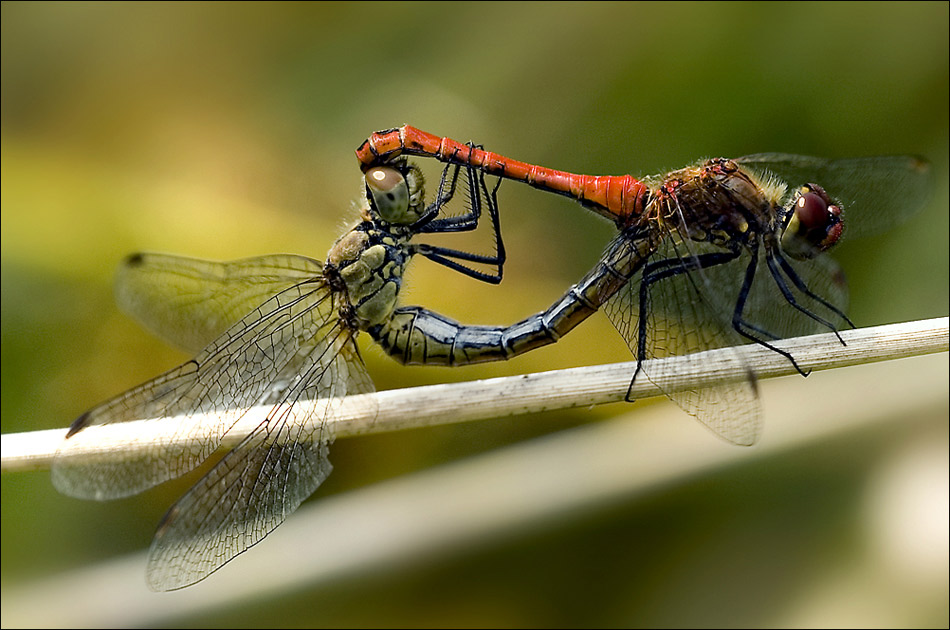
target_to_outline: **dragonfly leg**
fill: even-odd
[[[499,247],[498,254],[494,256],[487,256],[469,253],[463,251],[427,245],[418,245],[413,247],[413,252],[423,256],[430,260],[475,279],[494,284],[501,283],[505,253],[503,249]],[[451,258],[460,260],[491,265],[496,267],[495,273],[485,273],[469,267]]]
[[[772,277],[787,303],[797,310],[815,321],[831,330],[842,344],[845,345],[836,327],[830,322],[799,304],[791,290],[788,286],[781,272],[782,271],[776,263],[772,256],[766,255],[766,262]]]
[[[802,376],[808,376],[809,372],[802,369],[790,353],[780,349],[750,331],[762,334],[762,329],[751,325],[741,317],[753,282],[757,265],[758,254],[756,244],[750,250],[751,256],[739,294],[733,314],[732,322],[734,330],[742,336],[785,357]],[[775,335],[767,334],[771,341],[776,339]]]
[[[454,197],[461,165],[447,164],[443,170],[441,176],[437,194],[435,200],[426,207],[421,216],[411,227],[412,233],[419,233],[437,231],[450,231],[448,230],[428,227],[433,223],[437,224],[445,219],[437,220],[436,218],[440,212]],[[464,215],[459,219],[470,220],[468,215]],[[473,223],[477,224],[477,217]]]
[[[500,184],[500,179],[490,192],[484,179],[485,174],[472,165],[447,164],[442,173],[437,199],[427,209],[423,219],[412,226],[414,233],[438,233],[471,231],[477,228],[481,215],[483,202],[491,207],[493,199],[497,210],[496,192]],[[469,211],[461,215],[436,218],[438,212],[454,197],[459,171],[463,166],[466,170],[470,205]],[[451,168],[452,176],[447,176]],[[449,188],[445,190],[447,179]]]
[[[497,197],[497,193],[501,180],[497,181],[492,189],[488,189],[484,174],[471,167],[467,167],[471,204],[470,213],[457,217],[452,217],[431,221],[418,232],[433,233],[445,232],[447,233],[469,231],[476,229],[482,213],[482,203],[486,206],[491,220],[495,247],[495,253],[491,255],[475,254],[454,249],[426,244],[417,244],[409,246],[413,254],[421,255],[437,263],[476,279],[495,284],[501,282],[506,254],[501,233]],[[458,261],[468,261],[495,267],[495,273],[488,273],[474,269]]]
[[[657,282],[697,269],[710,267],[732,261],[738,256],[738,251],[728,251],[724,252],[714,252],[686,258],[672,258],[649,264],[644,269],[639,288],[637,345],[636,352],[637,366],[624,399],[628,402],[633,402],[632,390],[642,369],[643,363],[648,357],[647,353],[650,296],[651,286]]]
[[[779,252],[772,250],[767,259],[773,276],[781,289],[780,273],[774,266],[773,258],[777,261],[785,275],[793,284],[802,293],[825,307],[838,316],[852,328],[857,327],[845,313],[819,295],[812,292],[787,260]],[[838,336],[839,341],[844,345],[846,344],[841,338],[836,327],[804,308],[799,308],[797,304],[791,303],[797,308],[808,316],[829,328]]]

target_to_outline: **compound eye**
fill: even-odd
[[[828,223],[829,219],[828,205],[818,194],[812,193],[805,193],[800,196],[796,202],[795,213],[803,229],[810,231],[816,229],[820,229]]]
[[[832,247],[839,239],[842,233],[841,209],[830,200],[824,190],[816,185],[812,184],[805,188],[796,200],[793,213],[782,237],[783,249],[796,259],[810,258]]]
[[[403,173],[395,168],[387,166],[377,166],[368,170],[365,174],[365,180],[368,194],[376,210],[382,219],[391,223],[405,223],[410,201],[409,186]]]

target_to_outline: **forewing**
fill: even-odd
[[[138,253],[127,257],[118,269],[115,281],[115,295],[118,306],[159,338],[189,352],[197,353],[254,308],[293,284],[320,275],[322,267],[318,261],[306,257],[284,254],[272,255],[227,262],[210,261],[162,254]]]
[[[61,492],[82,498],[107,499],[131,495],[191,470],[215,450],[223,437],[250,406],[267,400],[287,385],[288,373],[298,369],[302,350],[337,328],[338,317],[329,288],[321,275],[292,284],[250,311],[190,361],[85,413],[74,422],[53,464],[52,477],[54,484]],[[132,421],[174,422],[175,429],[165,440],[150,445],[145,453],[125,461],[68,457],[68,450],[96,441],[85,427]]]
[[[736,161],[759,172],[768,171],[786,182],[792,191],[806,183],[817,184],[843,206],[844,238],[858,237],[882,232],[902,222],[920,210],[931,196],[934,185],[933,169],[925,159],[914,156],[883,156],[835,160],[775,153],[744,156]]]
[[[147,572],[150,586],[156,590],[174,590],[201,580],[262,539],[272,531],[320,485],[332,469],[327,456],[330,435],[325,424],[337,411],[343,397],[372,391],[373,387],[360,358],[351,332],[337,324],[324,337],[311,339],[296,379],[287,378],[288,388],[276,394],[273,408],[256,430],[231,451],[169,510],[159,527],[151,548]],[[376,413],[372,403],[363,401],[364,413]],[[317,400],[326,405],[296,404],[299,400]]]

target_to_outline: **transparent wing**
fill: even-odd
[[[353,332],[338,325],[332,327],[327,335],[312,339],[303,350],[306,358],[294,370],[300,373],[282,375],[289,386],[276,393],[272,410],[252,434],[231,451],[169,510],[157,531],[150,552],[147,573],[149,585],[156,590],[171,590],[187,586],[204,578],[261,540],[299,506],[325,479],[332,469],[326,454],[331,437],[326,430],[326,420],[334,414],[344,396],[372,391],[373,387],[356,349]],[[327,401],[323,410],[293,404],[299,399],[319,399]],[[322,413],[322,422],[310,423],[312,413]]]
[[[729,320],[719,304],[708,300],[708,293],[703,287],[704,279],[697,273],[682,273],[644,285],[644,271],[664,261],[682,257],[684,252],[677,252],[671,239],[666,239],[625,287],[608,301],[605,312],[638,359],[650,359],[691,354],[713,348],[732,348],[726,360],[737,364],[749,375],[745,381],[713,387],[673,391],[661,377],[654,380],[650,365],[642,365],[645,375],[657,384],[672,401],[724,439],[739,445],[751,445],[757,441],[761,426],[760,411],[754,374],[737,345],[745,342],[731,328]],[[691,374],[704,373],[704,367],[697,362],[683,370],[682,377],[687,380]],[[640,338],[641,312],[646,319],[642,349]]]
[[[728,441],[742,445],[753,444],[759,437],[761,422],[755,374],[746,358],[743,346],[751,341],[735,332],[732,322],[751,255],[746,249],[736,258],[725,263],[675,274],[644,284],[644,272],[661,269],[674,269],[682,264],[664,266],[663,261],[689,261],[711,254],[721,254],[723,250],[705,243],[679,242],[671,235],[663,241],[638,274],[607,305],[605,312],[638,358],[648,359],[691,354],[709,349],[728,348],[726,359],[748,375],[746,381],[707,388],[665,392],[678,405]],[[746,297],[741,319],[766,340],[777,339],[830,331],[827,326],[790,305],[769,270],[764,249],[760,248],[753,281]],[[842,312],[847,309],[847,288],[839,267],[827,255],[805,261],[789,261],[799,279],[808,290]],[[784,281],[798,303],[811,312],[831,322],[841,323],[840,317],[826,306],[795,287],[786,277]],[[647,319],[642,351],[639,337],[641,313]],[[698,363],[682,371],[684,377],[705,371]],[[643,366],[647,377],[652,379],[649,366]]]
[[[319,276],[322,268],[319,262],[306,257],[280,254],[227,262],[220,262],[152,253],[138,253],[125,259],[117,272],[115,283],[116,300],[120,308],[159,338],[189,352],[198,352],[251,310],[296,282]]]
[[[838,313],[847,313],[848,307],[848,289],[844,273],[836,262],[828,255],[819,255],[812,259],[800,261],[784,259],[809,291],[837,309],[837,313],[824,304],[812,298],[793,285],[786,273],[781,276],[796,302],[804,309],[828,322],[830,327],[796,309],[786,300],[767,264],[764,248],[760,248],[754,281],[748,295],[743,313],[744,321],[763,330],[776,339],[781,339],[830,332],[851,326]],[[704,269],[701,273],[705,286],[720,311],[725,310],[730,316],[738,298],[741,277],[738,272],[744,271],[749,261],[749,254],[745,251],[739,259],[730,264]],[[747,339],[741,337],[741,343],[748,343]]]
[[[902,222],[920,210],[931,196],[934,185],[932,168],[925,159],[913,156],[887,156],[834,160],[776,153],[764,153],[737,158],[736,162],[759,171],[769,171],[787,183],[791,190],[809,182],[822,186],[832,198],[843,205],[844,238],[858,237],[882,232]]]
[[[174,418],[177,433],[166,442],[153,444],[144,456],[130,461],[100,462],[58,456],[53,464],[52,478],[57,489],[74,497],[99,499],[117,498],[134,494],[191,470],[210,455],[233,425],[252,405],[266,401],[288,386],[287,379],[308,361],[307,352],[313,349],[313,340],[325,338],[337,329],[339,321],[330,290],[321,274],[302,280],[291,280],[286,287],[247,313],[191,360],[86,412],[74,422],[60,451],[60,455],[90,439],[83,429],[89,426],[139,420],[159,422]]]

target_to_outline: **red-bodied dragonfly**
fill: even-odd
[[[374,390],[354,341],[360,331],[377,331],[389,325],[407,264],[416,254],[490,284],[500,282],[505,256],[497,212],[496,190],[487,186],[484,175],[472,168],[445,167],[433,202],[426,204],[421,170],[401,159],[365,172],[366,193],[359,223],[336,241],[323,263],[307,257],[282,254],[223,263],[159,254],[135,254],[122,263],[115,288],[120,306],[160,337],[196,354],[193,359],[82,414],[72,424],[53,463],[52,480],[59,491],[75,497],[101,500],[130,496],[192,470],[215,452],[228,432],[245,414],[258,423],[252,433],[226,454],[166,513],[155,534],[148,559],[147,580],[153,590],[174,590],[200,581],[269,534],[329,475],[328,443],[333,439],[327,424],[340,410],[342,398]],[[146,454],[125,460],[84,455],[100,438],[88,427],[134,421],[163,422],[175,434],[150,445]],[[486,209],[495,235],[495,253],[483,255],[410,241],[418,235],[473,231]],[[446,206],[454,198],[464,198],[465,209],[452,213]],[[377,409],[364,395],[362,412],[372,417]],[[326,400],[324,407],[295,403],[304,400]]]
[[[407,363],[461,363],[509,357],[554,342],[602,306],[638,360],[631,387],[641,372],[651,377],[648,359],[723,347],[749,376],[744,382],[707,388],[665,391],[672,400],[725,439],[745,446],[757,441],[760,431],[760,412],[755,375],[740,344],[754,342],[785,356],[800,373],[807,375],[791,354],[774,344],[778,339],[854,326],[845,314],[848,293],[839,267],[823,253],[843,238],[884,230],[921,208],[931,188],[929,164],[918,157],[902,156],[832,160],[783,154],[758,154],[735,159],[712,159],[655,177],[577,175],[522,162],[408,126],[374,133],[356,152],[364,171],[406,156],[432,158],[448,164],[477,168],[486,173],[575,199],[590,210],[615,222],[619,232],[594,269],[547,309],[510,327],[482,330],[479,345],[466,343],[476,329],[418,309],[397,309],[377,340]],[[450,351],[434,355],[410,352],[434,338]]]

